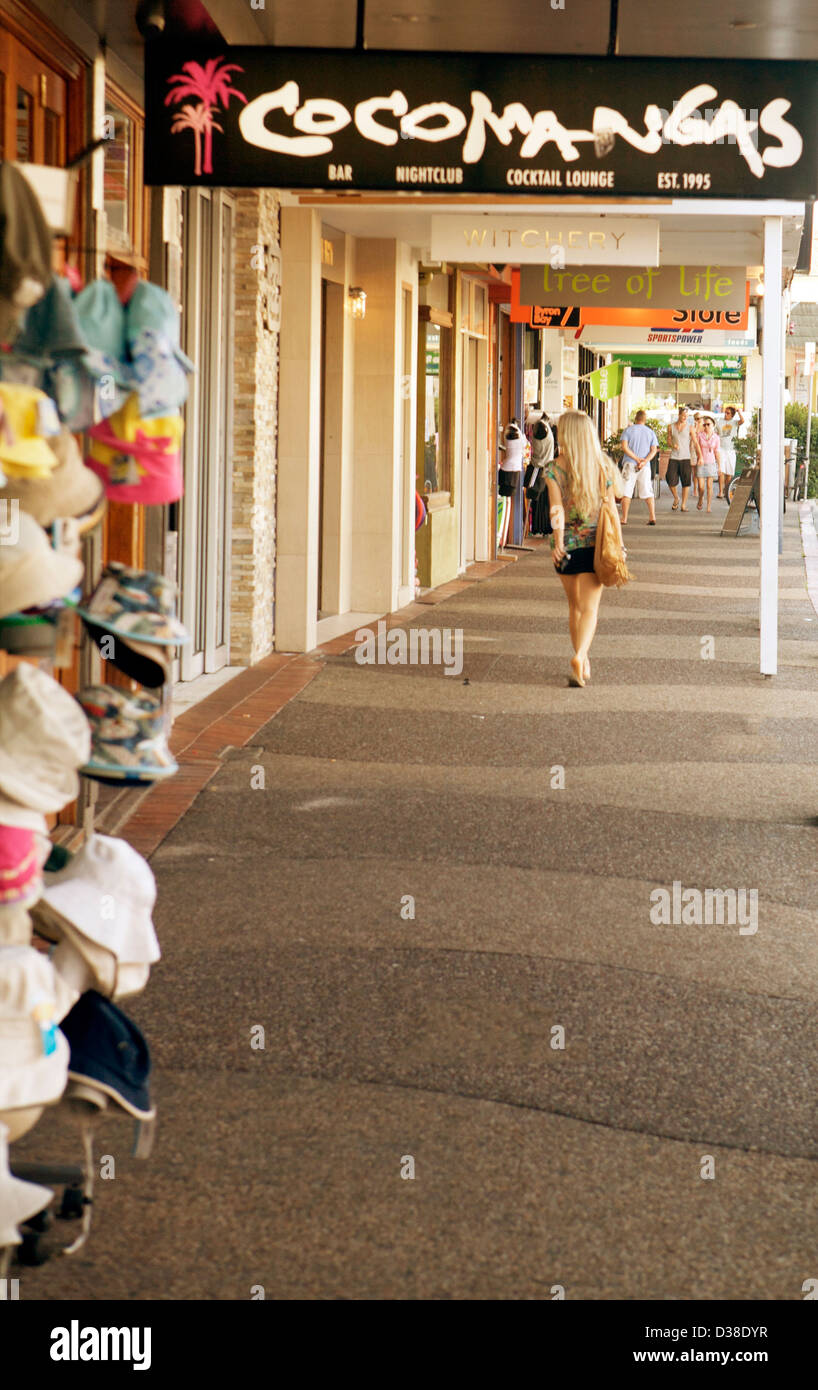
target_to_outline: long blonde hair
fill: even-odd
[[[597,512],[602,502],[613,467],[610,459],[603,453],[595,426],[589,416],[579,411],[569,410],[560,415],[558,424],[560,464],[566,476],[567,495],[580,515],[591,517]]]

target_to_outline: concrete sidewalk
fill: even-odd
[[[411,610],[414,626],[465,630],[464,669],[456,678],[433,666],[360,666],[340,642],[308,673],[304,657],[290,675],[293,698],[243,746],[215,748],[189,809],[153,853],[163,958],[142,997],[126,1004],[152,1044],[160,1130],[149,1164],[128,1158],[129,1125],[105,1117],[100,1149],[117,1157],[117,1180],[100,1183],[91,1242],[79,1255],[22,1273],[22,1298],[247,1299],[256,1284],[271,1298],[549,1298],[558,1284],[570,1299],[803,1299],[802,1282],[817,1275],[815,1016],[818,985],[817,615],[809,599],[796,511],[788,511],[781,571],[781,674],[773,681],[758,676],[757,539],[720,539],[721,511],[672,515],[663,500],[655,530],[635,503],[626,535],[635,584],[604,596],[589,688],[569,690],[566,602],[545,549]],[[681,887],[758,890],[756,933],[731,925],[653,925],[651,892]],[[55,1111],[15,1150],[18,1158],[66,1153],[72,1130]],[[250,1048],[255,1026],[264,1026],[264,1050]]]

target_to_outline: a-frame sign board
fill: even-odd
[[[735,485],[729,508],[720,535],[738,536],[745,513],[751,499],[754,499],[760,517],[760,468],[756,466],[744,471]]]

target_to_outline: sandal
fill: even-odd
[[[701,510],[703,508],[704,502],[703,504],[703,499],[700,499],[697,504],[697,510]]]
[[[674,501],[671,510],[675,512],[676,511],[678,510],[679,506],[678,502]]]

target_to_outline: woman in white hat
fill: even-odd
[[[728,500],[728,490],[736,467],[735,442],[740,428],[744,422],[743,414],[731,405],[725,407],[724,414],[717,428],[720,452],[719,487],[718,497]]]

